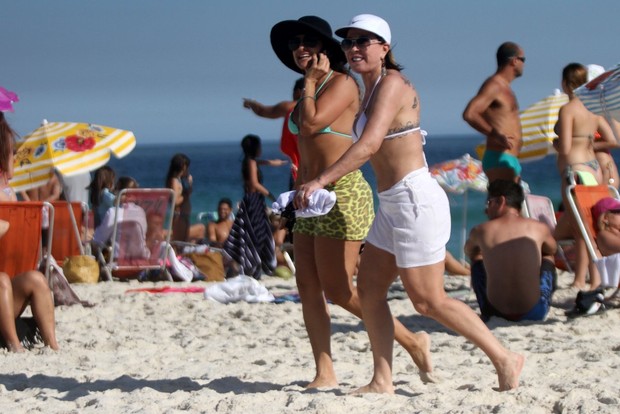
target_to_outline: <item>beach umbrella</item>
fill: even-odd
[[[473,157],[469,154],[464,154],[461,158],[446,161],[436,164],[430,167],[430,173],[444,190],[448,192],[463,195],[463,212],[461,237],[462,247],[464,246],[466,238],[467,206],[467,196],[468,190],[473,190],[481,192],[487,192],[488,180],[483,170],[481,162]],[[461,248],[461,261],[464,261],[464,252]]]
[[[620,63],[613,68],[606,71],[586,84],[581,86],[574,91],[575,95],[581,100],[588,110],[596,114],[604,116],[612,128],[617,140],[620,140]]]
[[[12,104],[19,101],[17,94],[6,89],[0,86],[0,111],[4,112],[8,111],[13,112],[13,108]]]
[[[548,155],[557,153],[553,147],[553,140],[558,137],[554,131],[554,127],[558,119],[559,110],[564,104],[568,103],[568,96],[556,89],[553,94],[542,99],[531,105],[519,113],[522,131],[522,138],[523,144],[520,153],[518,157],[521,163],[525,163],[539,160]],[[482,143],[476,147],[477,155],[482,158],[486,144]]]
[[[17,143],[18,148],[14,158],[14,173],[10,183],[15,191],[22,191],[38,187],[46,183],[51,177],[55,170],[64,176],[71,176],[92,171],[104,165],[109,161],[110,153],[114,154],[117,158],[122,158],[133,150],[136,144],[135,137],[132,132],[109,127],[86,123],[48,122],[44,120],[41,126],[26,136],[22,141]]]

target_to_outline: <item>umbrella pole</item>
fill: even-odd
[[[466,239],[467,225],[466,227],[467,219],[467,190],[466,190],[463,195],[464,195],[463,208],[462,227],[461,242],[461,263],[465,263],[465,256],[464,247]]]

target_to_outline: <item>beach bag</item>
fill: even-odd
[[[199,270],[203,274],[205,275],[208,281],[225,281],[225,273],[222,253],[214,251],[209,251],[204,253],[191,253],[185,254],[185,257],[189,258]]]
[[[62,269],[67,280],[71,283],[97,283],[99,279],[99,264],[93,256],[85,255],[77,255],[65,258]]]

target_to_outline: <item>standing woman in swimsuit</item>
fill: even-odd
[[[169,168],[166,179],[166,187],[172,189],[175,194],[175,202],[173,223],[171,240],[184,242],[188,240],[190,227],[191,205],[190,197],[192,190],[192,177],[189,172],[190,159],[185,154],[179,153],[171,157]]]
[[[461,334],[478,346],[489,356],[497,371],[501,391],[517,387],[519,374],[523,364],[523,357],[504,348],[469,306],[446,295],[443,286],[445,247],[450,235],[450,212],[447,196],[429,173],[423,150],[424,138],[420,130],[420,101],[416,90],[409,80],[400,73],[401,67],[395,62],[390,49],[391,31],[386,21],[374,15],[365,14],[354,17],[348,27],[337,30],[336,34],[345,38],[341,43],[351,69],[360,74],[365,87],[361,108],[353,127],[353,144],[336,162],[299,188],[295,201],[297,207],[306,206],[311,194],[355,170],[370,160],[377,179],[380,205],[367,239],[357,280],[364,322],[369,334],[374,362],[374,375],[371,383],[358,391],[394,393],[392,378],[392,358],[395,329],[386,297],[388,289],[394,280],[399,275],[417,311],[436,320],[451,329]]]
[[[362,242],[366,236],[374,215],[372,191],[359,170],[353,169],[348,173],[326,184],[326,188],[336,192],[337,203],[328,215],[312,218],[297,218],[294,230],[294,254],[297,271],[296,280],[302,303],[303,316],[315,359],[316,376],[306,387],[312,388],[338,385],[331,355],[330,337],[331,333],[328,299],[361,318],[361,308],[353,278]],[[304,16],[299,19],[279,22],[271,30],[271,44],[278,58],[289,68],[304,75],[304,91],[289,119],[289,129],[298,135],[300,158],[297,185],[309,181],[338,160],[352,146],[351,127],[359,105],[359,91],[355,81],[344,69],[345,58],[339,44],[332,36],[332,30],[327,22],[317,16]],[[405,348],[421,371],[421,376],[428,380],[431,367],[429,336],[425,333],[413,334],[396,321],[398,340]]]
[[[603,172],[595,155],[595,149],[608,149],[617,146],[611,129],[603,117],[596,115],[589,111],[572,91],[587,82],[587,68],[579,63],[571,63],[564,68],[562,74],[562,88],[569,98],[569,102],[560,108],[559,117],[555,127],[555,131],[559,138],[554,144],[558,153],[557,166],[561,176],[561,188],[564,205],[568,206],[565,190],[569,183],[575,179],[579,183],[578,174],[588,173],[592,175],[598,184],[603,184]],[[571,229],[576,243],[576,255],[575,276],[572,286],[581,289],[585,288],[587,271],[590,270],[590,288],[594,290],[600,283],[600,277],[594,265],[589,259],[585,244],[571,212],[567,211],[558,224],[554,237],[558,239],[567,237],[567,229]],[[601,140],[594,143],[594,137],[597,131],[601,134]]]

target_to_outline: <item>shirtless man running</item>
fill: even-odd
[[[471,282],[477,298],[483,321],[488,320],[492,316],[498,316],[511,321],[528,320],[544,320],[549,310],[552,294],[556,284],[556,273],[553,258],[557,245],[547,225],[536,220],[522,217],[520,211],[524,199],[523,190],[519,184],[505,180],[496,180],[490,184],[486,212],[490,220],[473,228],[465,245],[465,251],[471,259]]]
[[[516,44],[512,42],[505,42],[497,50],[497,71],[483,83],[478,93],[468,104],[463,114],[464,120],[475,129],[486,136],[486,149],[482,161],[483,169],[490,182],[499,179],[511,180],[516,182],[520,182],[521,167],[517,157],[522,146],[521,127],[518,104],[515,96],[510,86],[511,82],[522,75],[525,61],[523,50]]]

